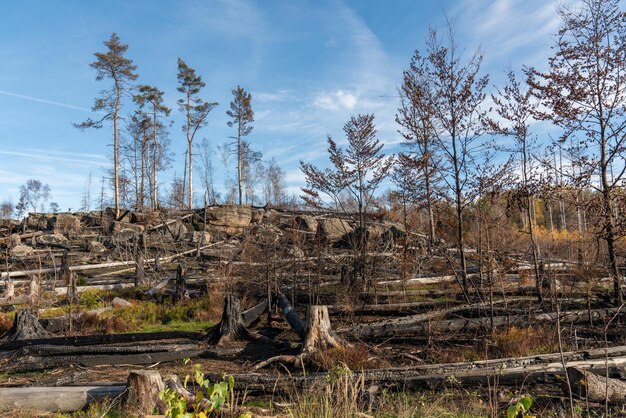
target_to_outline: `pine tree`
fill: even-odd
[[[208,121],[207,119],[209,114],[219,103],[211,103],[203,101],[198,95],[205,85],[200,76],[196,74],[195,70],[187,65],[180,57],[178,60],[178,79],[179,85],[177,89],[184,97],[178,100],[179,110],[185,114],[186,120],[182,127],[183,131],[185,132],[188,145],[188,174],[189,194],[188,203],[190,209],[193,205],[193,141],[198,130],[207,125]]]
[[[237,136],[231,138],[236,139],[238,193],[239,205],[243,205],[242,196],[242,180],[244,160],[244,148],[242,142],[242,138],[250,134],[253,128],[252,123],[254,120],[254,113],[251,106],[251,94],[239,86],[232,91],[234,98],[230,105],[230,109],[226,113],[232,119],[226,123],[230,127],[237,126]]]
[[[138,76],[135,72],[136,68],[132,61],[124,56],[128,49],[128,45],[121,43],[117,34],[113,33],[109,39],[103,43],[107,48],[107,52],[95,52],[96,60],[89,65],[97,71],[96,80],[101,81],[105,79],[111,80],[114,84],[108,89],[103,90],[95,100],[91,110],[95,112],[104,112],[104,116],[99,120],[88,119],[81,123],[73,125],[81,129],[92,128],[101,128],[104,121],[109,119],[113,124],[113,166],[115,205],[115,210],[119,213],[120,203],[119,156],[119,126],[120,112],[123,96],[128,93],[131,81],[136,80]]]
[[[168,116],[172,110],[163,104],[163,92],[155,87],[147,85],[142,85],[138,87],[138,93],[133,98],[140,108],[149,107],[148,112],[151,113],[152,119],[153,141],[153,151],[152,194],[152,203],[153,209],[158,209],[158,183],[157,179],[159,151],[159,143],[158,139],[160,128],[160,118]]]

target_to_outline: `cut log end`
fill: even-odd
[[[620,380],[599,375],[590,371],[583,370],[575,367],[568,367],[567,372],[573,395],[591,402],[604,403],[608,398],[608,402],[612,404],[623,403],[626,398],[626,383]]]
[[[152,370],[136,370],[129,373],[127,384],[127,392],[124,404],[127,409],[143,414],[148,414],[153,413],[156,408],[161,414],[165,412],[166,406],[159,398],[158,394],[164,387],[164,383],[158,371]]]

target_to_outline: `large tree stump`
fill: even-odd
[[[9,336],[6,341],[12,341],[28,339],[45,338],[49,336],[49,334],[42,326],[38,320],[37,317],[33,311],[29,309],[25,309],[17,312],[15,318],[12,328],[9,332]]]
[[[291,320],[287,319],[293,330],[300,335],[303,342],[300,354],[296,355],[281,355],[270,358],[257,364],[254,369],[259,369],[275,362],[281,362],[290,363],[296,366],[302,366],[305,360],[309,360],[317,354],[330,348],[350,347],[350,345],[342,339],[337,336],[332,330],[327,307],[314,305],[308,307],[307,311],[306,324],[301,320],[283,295],[279,295],[278,301],[286,317],[291,313]]]
[[[345,343],[332,331],[327,306],[321,306],[313,305],[308,307],[307,314],[307,334],[303,346],[303,353],[313,353],[331,348],[339,348]]]
[[[622,404],[626,399],[626,382],[617,379],[605,377],[592,372],[583,370],[575,367],[568,367],[567,371],[573,395],[591,402],[604,403],[606,399],[613,404],[618,403]]]
[[[158,371],[154,370],[134,370],[129,373],[127,384],[127,394],[124,402],[126,407],[135,412],[142,414],[150,414],[157,410],[161,413],[165,412],[166,406],[158,397],[159,392],[164,389],[164,383]]]

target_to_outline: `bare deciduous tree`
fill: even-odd
[[[336,209],[347,212],[344,197],[347,195],[356,208],[358,217],[357,238],[353,248],[360,253],[360,263],[355,266],[355,276],[359,276],[366,283],[365,269],[366,241],[367,237],[366,226],[368,208],[380,183],[387,177],[394,161],[393,157],[387,157],[381,152],[384,145],[378,139],[374,121],[374,114],[354,116],[345,124],[343,130],[349,143],[345,152],[340,148],[332,138],[328,137],[328,152],[333,168],[319,169],[310,163],[300,162],[301,169],[306,178],[307,187],[302,189],[304,193],[302,197],[308,204],[318,207],[327,206],[320,193],[331,199]]]
[[[201,167],[200,177],[205,190],[205,194],[209,204],[214,205],[219,201],[220,194],[215,190],[214,177],[214,170],[212,158],[212,151],[208,141],[204,137],[200,144],[200,153],[199,151]]]
[[[14,211],[14,205],[12,201],[8,200],[5,200],[0,203],[0,218],[3,219],[7,219],[11,217]]]
[[[531,92],[517,79],[513,70],[509,69],[507,73],[508,83],[495,94],[491,96],[495,106],[495,111],[500,120],[489,117],[485,118],[486,125],[492,133],[513,138],[515,147],[512,151],[516,155],[521,171],[521,176],[517,186],[517,190],[526,216],[527,233],[530,241],[534,268],[536,289],[540,304],[543,300],[542,291],[542,278],[540,266],[540,250],[537,240],[535,228],[535,217],[533,216],[534,198],[540,187],[533,175],[533,164],[532,157],[537,151],[536,142],[530,132],[530,125],[533,121],[533,115],[536,111],[538,104],[533,99]]]
[[[266,204],[281,205],[286,201],[286,194],[285,173],[274,158],[272,158],[264,169],[264,181],[263,190]]]
[[[488,76],[479,76],[483,55],[479,49],[475,51],[468,60],[464,62],[459,46],[456,41],[452,24],[448,23],[446,34],[442,38],[432,27],[427,40],[427,76],[431,83],[432,88],[431,92],[433,113],[432,118],[437,128],[433,130],[439,144],[443,162],[440,169],[446,174],[442,177],[450,188],[454,204],[456,223],[456,237],[458,250],[460,283],[467,297],[468,283],[466,259],[464,213],[470,201],[467,197],[468,182],[472,177],[471,168],[475,153],[479,147],[477,141],[483,132],[481,119],[484,115],[481,106],[485,98],[485,89],[488,83]]]
[[[560,8],[561,23],[554,55],[549,58],[549,70],[544,72],[531,68],[527,69],[528,83],[545,108],[537,116],[551,121],[563,129],[560,145],[567,149],[567,139],[573,137],[586,151],[577,162],[579,169],[579,181],[584,181],[602,195],[600,210],[603,220],[598,232],[606,243],[608,262],[607,269],[613,281],[616,307],[623,302],[620,275],[615,246],[619,234],[613,200],[626,172],[624,148],[626,144],[626,82],[626,16],[619,8],[619,0],[584,0],[580,9]],[[617,172],[610,172],[613,166],[618,167]]]
[[[29,179],[24,185],[20,186],[20,196],[19,201],[22,207],[26,210],[29,208],[34,211],[44,211],[45,205],[50,198],[50,189],[49,185],[43,183],[39,180],[35,179]]]
[[[434,190],[440,180],[438,170],[438,160],[436,155],[438,146],[436,135],[434,100],[432,90],[433,86],[429,77],[429,61],[420,56],[417,50],[412,59],[408,70],[403,71],[403,83],[399,89],[400,99],[400,104],[395,120],[403,128],[399,131],[406,141],[406,145],[413,158],[406,156],[402,158],[405,174],[410,165],[418,169],[413,171],[413,175],[418,175],[423,183],[423,195],[428,215],[429,237],[429,246],[431,250],[436,240],[434,213]]]

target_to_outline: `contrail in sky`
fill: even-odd
[[[23,99],[37,102],[66,108],[88,112],[92,110],[81,107],[49,100],[20,94],[10,92],[2,90],[0,90],[0,95],[10,96],[11,97],[15,97]]]

